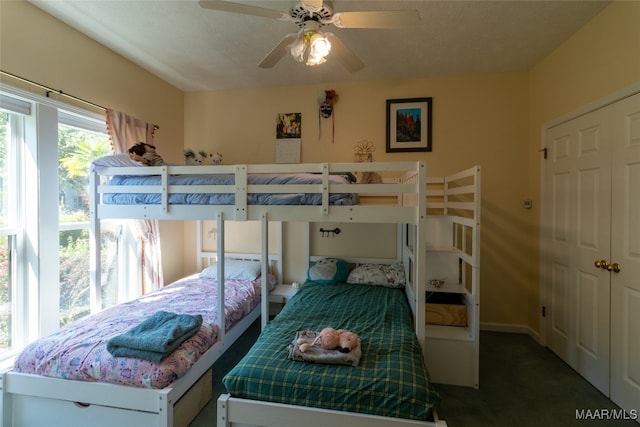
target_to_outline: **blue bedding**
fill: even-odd
[[[322,195],[318,193],[249,193],[247,203],[255,205],[320,205],[322,201]],[[174,193],[169,196],[168,204],[219,205],[235,205],[235,195],[231,193]],[[320,184],[322,180],[322,174],[252,174],[248,176],[248,184],[261,185],[276,184]],[[207,175],[201,174],[169,176],[169,185],[234,185],[234,175],[230,174]],[[161,194],[155,193],[104,193],[102,199],[104,204],[161,204]],[[113,176],[108,185],[160,185],[160,176],[156,175],[150,176]],[[332,205],[353,205],[358,203],[358,195],[354,193],[331,193],[328,201]],[[348,178],[340,175],[329,175],[329,181],[333,184],[349,184]]]

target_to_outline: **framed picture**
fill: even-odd
[[[276,139],[290,139],[292,138],[297,139],[301,138],[301,113],[280,113],[277,115],[276,126]]]
[[[409,152],[432,151],[432,98],[427,98],[398,99],[387,100],[386,107],[387,118],[386,127],[387,133],[386,148],[386,152]]]

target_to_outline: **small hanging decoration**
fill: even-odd
[[[321,118],[332,118],[332,143],[334,142],[335,130],[335,119],[333,115],[333,111],[334,105],[337,101],[338,96],[335,90],[325,90],[320,93],[318,97],[319,107],[319,138],[321,135]]]
[[[360,162],[372,162],[372,154],[375,150],[373,143],[367,140],[358,141],[354,147],[355,155],[354,161],[359,163]]]

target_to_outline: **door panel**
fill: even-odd
[[[550,304],[546,316],[548,323],[547,345],[564,360],[572,366],[572,362],[575,358],[569,354],[573,347],[569,342],[573,323],[573,319],[570,298],[570,268],[571,243],[570,230],[571,218],[570,199],[572,174],[570,148],[572,144],[572,136],[569,129],[563,128],[554,128],[549,133],[547,140],[550,146],[549,156],[551,165],[547,174],[547,186],[550,190],[550,227],[549,256]]]
[[[549,313],[547,317],[547,346],[607,396],[609,392],[609,313],[610,303],[609,274],[607,270],[595,266],[595,261],[601,259],[609,260],[610,246],[611,142],[609,136],[610,128],[603,111],[599,110],[549,129],[546,136],[547,145],[551,150],[547,166],[546,187],[552,192],[547,199],[551,202],[549,256],[547,269],[551,277]]]
[[[640,93],[615,104],[616,112],[615,116],[617,133],[614,139],[612,182],[612,242],[613,240],[611,261],[620,264],[620,273],[611,272],[612,304],[611,329],[611,399],[622,408],[628,411],[640,409]]]

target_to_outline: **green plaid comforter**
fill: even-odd
[[[430,386],[420,346],[414,332],[411,313],[403,290],[376,286],[351,284],[328,284],[306,283],[284,307],[281,313],[267,325],[254,345],[243,359],[224,377],[223,382],[229,393],[236,397],[409,419],[424,420],[431,419],[431,410],[439,402],[439,396]],[[287,359],[287,348],[299,329],[319,330],[328,326],[350,330],[360,335],[362,342],[362,356],[359,367],[314,364]]]

